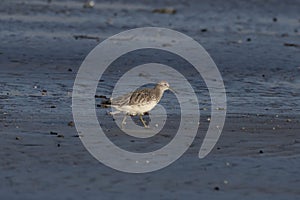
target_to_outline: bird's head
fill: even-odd
[[[168,82],[166,81],[161,81],[157,83],[156,87],[160,88],[162,91],[169,90],[171,90],[173,92],[175,91],[170,87]]]

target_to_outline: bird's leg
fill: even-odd
[[[140,119],[146,129],[147,127],[148,129],[149,125],[148,127],[143,119],[141,114],[139,115],[140,117]]]
[[[124,129],[124,124],[126,124],[126,121],[127,115],[126,113],[122,121],[121,125],[121,129]]]

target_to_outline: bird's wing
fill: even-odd
[[[111,99],[111,105],[114,106],[121,106],[128,105],[133,92],[129,93],[128,93],[124,95]]]
[[[155,96],[152,94],[151,89],[145,88],[145,89],[134,91],[136,92],[133,92],[130,98],[129,105],[144,105],[150,103],[150,102],[155,100]]]

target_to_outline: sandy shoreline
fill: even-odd
[[[0,199],[121,199],[246,199],[298,199],[300,195],[300,141],[299,130],[300,92],[300,68],[299,44],[300,20],[298,13],[299,3],[292,1],[285,2],[273,1],[269,4],[256,1],[249,3],[238,1],[230,1],[226,4],[220,1],[204,1],[200,4],[195,2],[163,2],[151,3],[114,1],[103,3],[96,1],[96,6],[92,9],[82,9],[82,1],[29,1],[5,0],[0,3],[1,40],[0,53],[0,158]],[[92,157],[83,146],[74,127],[67,125],[72,119],[71,101],[72,89],[76,74],[83,59],[96,45],[107,37],[128,29],[144,26],[159,26],[178,30],[192,37],[203,45],[215,61],[224,79],[228,100],[228,112],[224,129],[219,141],[209,156],[202,160],[198,160],[198,151],[208,125],[209,110],[202,110],[209,105],[204,100],[201,105],[201,125],[196,138],[190,149],[178,160],[167,168],[149,174],[127,174],[119,172],[105,166]],[[105,115],[106,110],[97,108],[100,120],[112,134],[111,139],[116,143],[133,150],[150,149],[170,140],[171,130],[151,140],[142,141],[126,137],[116,128],[110,117]],[[100,95],[109,95],[112,85],[109,79],[116,76],[112,74],[102,81],[104,87],[96,92]],[[175,14],[166,14],[152,13],[153,9],[171,7],[177,10]],[[207,98],[203,84],[198,82],[199,96],[203,99]],[[172,113],[174,124],[179,119],[177,113]],[[74,37],[80,35],[91,36],[91,38]],[[133,64],[138,57],[127,62]],[[177,63],[170,61],[170,65]]]

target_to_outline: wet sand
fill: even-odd
[[[83,1],[29,1],[5,0],[0,3],[1,40],[0,51],[0,158],[0,199],[121,199],[256,199],[300,199],[300,138],[299,134],[300,88],[300,32],[299,3],[295,1],[248,2],[230,1],[225,4],[221,1],[186,2],[182,1],[144,3],[139,1],[110,1],[103,3],[97,1],[93,9],[82,8]],[[197,156],[204,135],[208,125],[209,111],[207,101],[201,103],[201,125],[196,138],[190,149],[178,160],[167,168],[149,174],[127,174],[116,171],[103,165],[93,158],[83,146],[74,127],[67,124],[72,120],[71,100],[72,90],[77,70],[87,54],[100,42],[108,37],[125,30],[146,26],[158,26],[174,29],[190,36],[202,44],[215,61],[223,77],[227,93],[228,105],[226,123],[220,139],[212,152],[206,158],[199,160]],[[111,134],[111,140],[119,145],[132,150],[149,150],[169,141],[172,128],[171,123],[169,131],[152,139],[143,141],[126,137],[116,127],[111,117],[105,115],[106,109],[97,108],[99,120]],[[113,80],[118,76],[113,73],[107,75],[103,81],[103,88],[98,88],[97,94],[109,96]],[[201,99],[207,100],[205,86],[200,80],[198,91]],[[164,14],[152,11],[160,8],[173,8],[177,13]],[[162,101],[167,105],[171,94],[167,93]],[[171,122],[176,122],[179,117],[174,110]],[[139,59],[138,55],[127,62],[128,66]],[[197,80],[191,76],[191,81],[197,84]],[[169,61],[170,66],[177,63]]]

